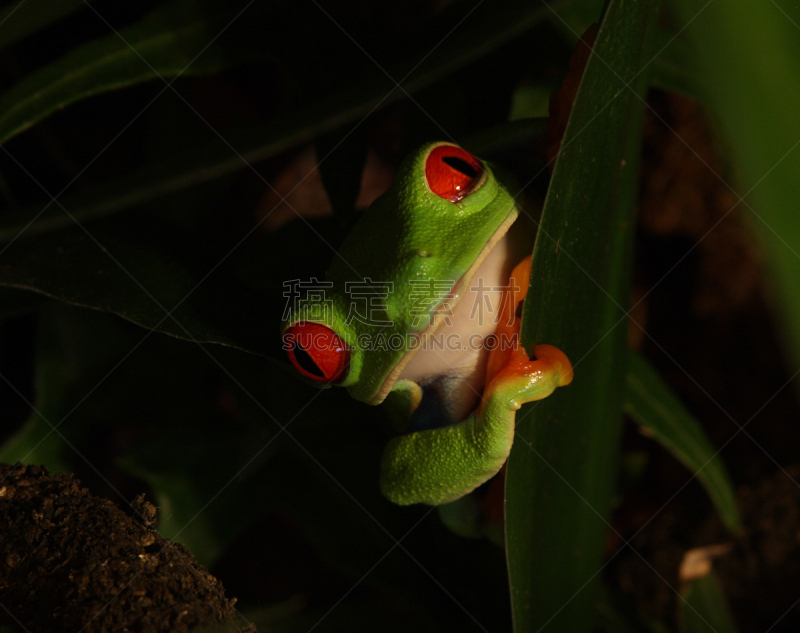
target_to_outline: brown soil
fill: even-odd
[[[50,477],[46,468],[0,465],[0,603],[5,608],[0,613],[0,624],[32,633],[64,630],[93,632],[180,632],[235,619],[234,600],[226,599],[222,585],[202,567],[183,546],[166,540],[153,531],[155,508],[141,497],[134,502],[134,511],[140,516],[138,521],[128,516],[109,501],[91,495],[72,475],[60,474]]]

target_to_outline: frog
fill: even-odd
[[[372,405],[387,404],[403,422],[399,434],[390,440],[383,451],[378,479],[383,496],[397,504],[445,505],[463,497],[496,476],[508,459],[515,434],[516,413],[523,404],[545,398],[574,379],[570,361],[559,348],[546,344],[535,345],[529,354],[519,341],[522,307],[529,283],[533,234],[522,206],[511,192],[518,190],[512,177],[500,167],[479,158],[455,143],[439,141],[426,144],[400,162],[392,185],[361,214],[335,254],[319,292],[308,293],[293,304],[282,322],[283,346],[293,367],[305,378],[322,387],[344,387],[354,399]]]

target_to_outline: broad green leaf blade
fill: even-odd
[[[17,0],[0,11],[0,49],[9,46],[43,29],[51,24],[81,8],[85,8],[90,0]]]
[[[638,354],[633,352],[628,356],[627,386],[625,400],[625,412],[650,435],[693,472],[704,487],[726,526],[733,531],[739,530],[741,526],[735,495],[723,462],[697,422],[684,407],[648,362]]]
[[[40,341],[36,356],[35,385],[36,395],[34,403],[35,411],[32,411],[20,428],[0,446],[0,462],[11,464],[18,463],[45,465],[52,473],[61,472],[70,472],[75,468],[77,456],[53,429],[68,411],[64,404],[65,397],[74,385],[75,371],[66,364],[52,342],[48,340],[46,344]]]
[[[173,0],[146,17],[141,23],[81,46],[49,65],[31,74],[0,96],[0,144],[27,129],[59,108],[94,95],[156,78],[218,71],[230,63],[218,47],[208,45],[224,24],[217,16],[208,17],[187,0]]]
[[[263,513],[263,508],[252,500],[260,495],[273,495],[277,479],[274,467],[267,471],[263,466],[275,452],[279,443],[270,443],[276,429],[263,425],[259,427],[237,420],[228,420],[221,425],[219,418],[210,422],[184,417],[165,420],[148,440],[136,446],[119,460],[124,469],[146,481],[153,490],[154,502],[159,508],[158,530],[164,537],[185,544],[203,565],[211,566],[232,542]],[[211,363],[200,363],[204,367],[212,367]]]
[[[534,27],[550,14],[550,10],[542,5],[522,2],[507,2],[493,6],[484,16],[472,15],[437,47],[388,70],[389,75],[402,83],[402,90],[381,71],[361,84],[346,87],[315,102],[290,110],[269,123],[252,129],[226,134],[227,144],[213,143],[204,149],[187,151],[183,157],[173,156],[169,163],[148,165],[131,175],[107,183],[93,191],[65,195],[61,201],[80,222],[104,216],[225,175],[276,155],[285,150],[347,125],[353,125],[373,112],[432,85],[443,77],[477,60]],[[12,240],[42,208],[41,204],[13,211],[0,225],[0,241]],[[49,209],[23,233],[26,237],[72,225],[57,208]],[[567,1],[551,5],[557,10]],[[0,116],[0,137],[4,127]]]
[[[647,74],[645,67],[660,6],[659,0],[610,0],[575,102],[547,196],[534,252],[531,285],[525,304],[522,342],[529,351],[539,342],[559,346],[575,364],[575,381],[545,400],[523,408],[517,416],[517,434],[508,465],[506,492],[507,551],[515,632],[524,633],[542,630],[581,632],[592,629],[594,585],[599,576],[609,526],[607,521],[617,470],[626,359],[626,313],[629,298],[634,199]]]
[[[689,581],[681,592],[681,600],[679,604],[679,618],[680,630],[684,633],[736,633],[737,631],[731,612],[720,581],[713,571],[700,578]]]
[[[760,231],[779,300],[779,313],[788,336],[788,347],[796,366],[800,359],[800,214],[796,211],[800,195],[800,82],[800,5],[786,0],[751,2],[747,0],[727,0],[711,3],[689,26],[687,34],[694,45],[695,61],[702,77],[706,103],[718,120],[731,151],[738,182],[737,189],[745,198],[738,206]],[[684,22],[694,17],[705,5],[704,0],[675,0],[674,5]]]
[[[0,319],[31,313],[36,311],[48,302],[47,300],[37,293],[28,292],[11,288],[0,287]]]
[[[108,319],[107,315],[86,312],[62,305],[53,304],[43,311],[39,323],[35,361],[35,386],[34,409],[20,429],[0,447],[0,462],[8,463],[43,464],[53,472],[72,472],[77,466],[85,466],[79,444],[91,432],[85,418],[73,415],[75,409],[90,390],[97,386],[130,347],[117,321]]]
[[[17,240],[4,251],[0,286],[29,290],[75,305],[114,313],[147,329],[154,329],[185,340],[217,343],[257,353],[273,348],[278,338],[275,332],[264,326],[264,314],[270,314],[269,301],[281,301],[279,283],[273,298],[249,285],[250,279],[270,277],[270,261],[266,257],[260,262],[249,259],[248,280],[234,274],[235,256],[224,260],[212,250],[205,251],[196,244],[202,240],[194,234],[177,230],[168,223],[149,219],[145,222],[122,218],[112,224],[102,222],[92,227],[91,237],[79,227],[44,235],[32,241]],[[244,257],[246,249],[238,249],[236,254]],[[250,240],[255,245],[262,245],[255,237]]]

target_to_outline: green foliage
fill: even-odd
[[[602,563],[618,460],[626,363],[625,301],[630,291],[632,229],[646,72],[641,72],[647,61],[652,30],[661,5],[657,0],[635,4],[613,0],[608,3],[573,108],[547,194],[533,255],[530,290],[526,299],[521,342],[529,349],[542,342],[560,347],[576,365],[576,379],[546,400],[523,407],[517,417],[517,435],[508,464],[506,522],[507,548],[515,631],[536,631],[551,623],[558,631],[588,631],[592,628],[593,582]],[[553,556],[553,544],[557,542],[562,555]]]
[[[680,618],[681,630],[685,633],[736,633],[737,629],[734,623],[721,583],[715,572],[712,571],[701,577],[688,581],[682,592],[683,600],[680,604]]]
[[[732,531],[740,531],[741,525],[731,483],[718,452],[710,443],[701,428],[645,359],[632,353],[628,359],[628,365],[624,410],[647,434],[652,436],[684,464],[701,481],[725,524]]]
[[[0,41],[0,46],[4,47],[9,46],[30,35],[38,32],[62,18],[82,8],[86,8],[87,3],[82,0],[28,0],[10,4],[0,10],[0,22],[3,26],[3,37]]]
[[[689,0],[674,3],[681,20],[657,27],[659,0],[561,0],[546,4],[514,0],[417,4],[413,16],[400,3],[388,18],[377,18],[369,2],[353,4],[165,0],[132,5],[46,0],[25,0],[0,11],[0,316],[0,371],[4,379],[4,415],[0,460],[46,464],[53,472],[71,471],[124,506],[143,490],[159,508],[159,530],[224,575],[238,588],[244,587],[243,613],[267,630],[516,630],[589,631],[595,620],[607,629],[648,630],[610,584],[596,601],[619,472],[623,411],[696,475],[728,529],[740,528],[732,487],[716,449],[680,400],[645,360],[628,352],[626,339],[643,100],[648,84],[702,97],[718,117],[755,216],[778,287],[777,311],[800,359],[800,233],[796,211],[798,35],[782,13],[800,23],[789,3],[755,8],[752,20],[738,0],[701,9]],[[576,364],[574,384],[521,411],[506,486],[506,553],[485,539],[465,539],[448,531],[432,508],[391,506],[378,492],[378,460],[389,435],[381,412],[352,401],[342,390],[317,390],[300,381],[285,362],[278,335],[286,281],[321,276],[353,214],[362,175],[435,138],[455,140],[515,172],[534,197],[546,193],[525,315],[523,341],[558,344]],[[578,35],[602,14],[601,29],[572,113],[552,180],[547,184],[541,146],[548,96],[564,77]],[[320,217],[312,184],[318,175],[336,217]],[[695,585],[694,599],[723,604],[719,587]],[[297,157],[314,142],[319,173],[306,172]],[[294,221],[277,223],[276,201],[285,196]],[[729,54],[734,60],[720,72],[712,60]],[[498,532],[479,525],[469,535]]]
[[[0,97],[0,143],[4,143],[56,110],[87,97],[147,80],[172,78],[184,74],[217,72],[230,63],[219,49],[213,46],[215,34],[231,17],[227,12],[213,18],[190,12],[192,4],[181,0],[172,0],[135,25],[80,46],[44,68],[30,74]]]
[[[800,72],[800,10],[796,4],[784,0],[755,5],[742,0],[710,5],[707,10],[700,1],[678,0],[675,5],[683,19],[696,18],[686,31],[703,78],[703,92],[724,131],[739,170],[738,203],[761,235],[781,300],[778,304],[786,335],[791,342],[794,361],[800,359],[800,275],[800,217],[797,212],[798,189],[800,122],[796,114],[800,91],[796,78]]]

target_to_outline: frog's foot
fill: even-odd
[[[411,433],[392,439],[384,453],[381,466],[381,490],[388,499],[400,505],[423,503],[434,505],[450,502],[467,494],[496,474],[507,460],[513,442],[516,412],[522,404],[549,396],[559,386],[568,384],[572,378],[572,367],[564,353],[549,344],[535,347],[536,360],[530,360],[523,349],[514,349],[507,364],[492,380],[477,411],[461,422],[450,426]]]
[[[493,379],[484,392],[481,408],[492,406],[492,401],[499,401],[501,406],[507,406],[516,411],[522,404],[542,399],[550,395],[558,387],[568,385],[573,379],[573,369],[566,355],[559,349],[551,345],[542,344],[534,347],[535,360],[531,360],[521,347],[514,348],[506,365]]]
[[[552,345],[540,345],[535,348],[535,360],[531,360],[526,352],[518,344],[521,319],[518,312],[527,292],[531,258],[527,256],[511,273],[508,292],[496,334],[499,345],[491,351],[487,365],[487,383],[479,408],[464,421],[452,425],[410,433],[393,439],[386,448],[381,462],[381,490],[388,499],[400,505],[419,503],[437,505],[453,501],[467,494],[494,476],[507,460],[514,437],[516,411],[525,403],[545,398],[558,387],[570,384],[573,374],[572,366],[564,353]]]

